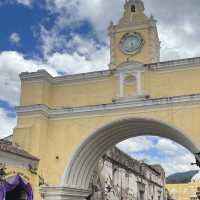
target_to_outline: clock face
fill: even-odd
[[[143,44],[143,40],[142,36],[138,33],[129,33],[125,34],[122,38],[120,42],[120,47],[123,52],[129,54],[133,54],[135,53],[142,48]]]

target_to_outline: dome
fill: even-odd
[[[200,171],[194,175],[191,180],[191,182],[200,182]]]

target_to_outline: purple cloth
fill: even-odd
[[[13,190],[18,186],[24,190],[27,194],[28,198],[28,200],[33,200],[33,194],[31,186],[28,182],[27,185],[19,175],[17,175],[12,183],[8,183],[7,181],[3,181],[2,185],[0,187],[0,200],[4,200],[6,193],[7,192],[9,192]]]

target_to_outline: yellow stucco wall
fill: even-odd
[[[118,98],[119,96],[119,77],[116,75],[112,75],[109,77],[96,80],[87,80],[79,81],[75,83],[51,84],[50,82],[46,81],[30,82],[32,81],[22,81],[21,98],[21,106],[27,105],[44,104],[50,107],[78,107],[88,105],[94,105],[111,103],[113,99]],[[169,97],[183,95],[195,94],[200,93],[200,83],[199,79],[200,75],[200,65],[199,67],[195,67],[182,70],[156,71],[145,71],[142,75],[142,90],[144,94],[149,94],[151,98]],[[128,96],[135,94],[136,88],[134,84],[131,86],[125,86],[127,87],[126,91]]]
[[[179,184],[167,184],[166,187],[172,197],[177,200],[191,200],[191,196],[192,197],[196,196],[197,188],[200,187],[200,182],[193,182],[195,183]]]

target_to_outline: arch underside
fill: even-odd
[[[92,134],[79,146],[66,170],[64,176],[63,184],[69,187],[74,188],[88,189],[90,180],[96,164],[101,157],[109,148],[118,143],[126,139],[133,137],[149,135],[158,136],[170,139],[180,144],[186,148],[191,152],[195,154],[199,152],[199,149],[195,142],[193,141],[181,131],[165,123],[150,119],[142,118],[133,118],[129,119],[126,119],[111,123],[99,129]]]

